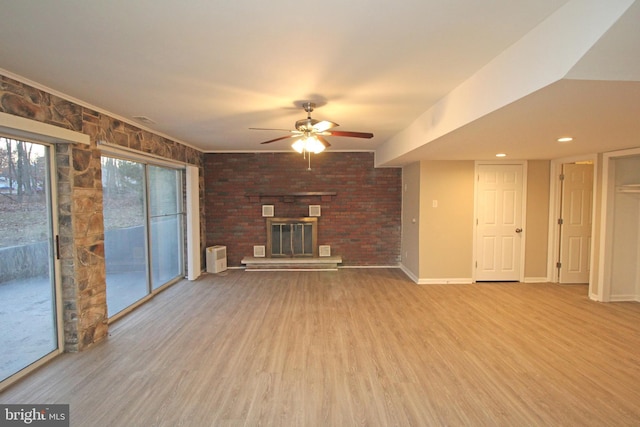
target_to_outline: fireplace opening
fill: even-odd
[[[313,257],[317,256],[317,218],[313,217],[304,217],[300,218],[267,218],[267,257]]]

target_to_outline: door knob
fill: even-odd
[[[522,228],[516,228],[515,232],[517,233],[521,233],[523,231]]]

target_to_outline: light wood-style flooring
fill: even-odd
[[[82,353],[64,354],[0,394],[0,403],[70,403],[72,426],[441,426],[640,426],[640,303],[599,303],[588,300],[585,285],[497,283],[492,284],[416,286],[398,269],[343,269],[336,272],[247,272],[236,270],[176,284],[111,326],[109,339]]]

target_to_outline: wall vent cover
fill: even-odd
[[[263,205],[262,208],[262,216],[265,217],[273,217],[274,215],[274,205]]]
[[[257,246],[253,246],[253,249],[254,257],[265,257],[265,246],[263,245],[255,245]]]

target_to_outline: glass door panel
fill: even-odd
[[[105,251],[107,278],[107,296],[109,318],[130,306],[162,286],[184,274],[183,211],[182,170],[102,156],[102,169],[105,233]]]
[[[144,164],[107,157],[102,158],[103,209],[105,234],[105,252],[108,316],[110,317],[136,302],[148,294],[147,275],[146,222],[146,205]]]
[[[49,148],[44,145],[0,137],[0,382],[52,352],[58,349],[54,263],[50,183]]]
[[[178,277],[183,275],[183,247],[182,243],[183,217],[182,187],[181,172],[173,169],[150,165],[148,169],[149,183],[149,204],[151,255],[152,288],[155,289]]]

